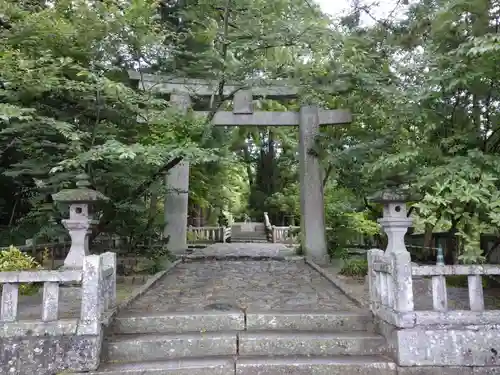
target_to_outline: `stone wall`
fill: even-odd
[[[95,371],[99,366],[101,347],[103,336],[103,327],[109,318],[109,313],[115,304],[116,294],[116,253],[106,253],[101,255],[85,256],[83,270],[1,272],[0,281],[3,285],[0,315],[0,373],[22,375],[49,375],[66,370],[73,371]],[[18,311],[19,285],[32,282],[43,283],[43,296],[42,317],[37,320],[22,320]],[[80,315],[70,319],[59,319],[59,296],[61,287],[81,295]]]
[[[72,371],[82,371],[95,370],[99,365],[100,350],[102,342],[102,335],[79,335],[75,334],[59,335],[53,335],[49,334],[48,336],[39,336],[25,335],[21,337],[0,338],[0,373],[6,374],[33,375],[53,375],[64,370],[68,369]]]

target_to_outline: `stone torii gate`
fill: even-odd
[[[265,127],[288,126],[299,126],[299,132],[301,231],[305,253],[319,264],[328,260],[325,230],[322,170],[318,159],[309,153],[321,125],[338,125],[351,123],[351,115],[349,111],[341,110],[322,110],[315,106],[302,106],[299,112],[278,112],[254,111],[252,103],[253,97],[266,97],[276,99],[298,96],[298,88],[284,85],[284,82],[277,81],[270,85],[255,84],[246,81],[243,85],[235,84],[224,85],[224,95],[234,94],[232,111],[218,111],[214,116],[212,122],[214,126],[261,126]],[[187,248],[188,193],[189,187],[189,163],[184,160],[166,174],[165,219],[165,236],[170,236],[169,247],[172,252],[183,251]],[[191,96],[200,97],[212,97],[218,90],[219,82],[200,80],[172,78],[130,71],[129,76],[132,80],[139,81],[139,89],[170,95],[170,101],[183,111],[187,111],[191,104]],[[203,116],[209,112],[196,112]]]

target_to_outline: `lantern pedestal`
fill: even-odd
[[[61,221],[68,231],[71,239],[71,247],[64,261],[64,269],[82,269],[85,256],[89,255],[89,243],[88,239],[90,223],[90,220],[74,220],[69,219]]]

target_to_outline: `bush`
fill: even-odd
[[[25,253],[22,252],[17,248],[11,245],[8,250],[0,251],[0,272],[16,271],[29,270],[36,270],[41,268],[41,267],[34,258]],[[22,295],[32,295],[38,291],[39,285],[30,283],[28,284],[21,284],[18,292]]]
[[[345,276],[358,277],[363,277],[367,275],[368,271],[368,264],[367,260],[361,259],[353,259],[346,262],[340,271],[340,274]]]
[[[305,251],[304,246],[302,242],[302,239],[299,243],[299,245],[296,249],[296,255],[299,256],[303,256],[305,255]]]
[[[136,274],[155,274],[165,269],[165,265],[175,260],[176,258],[167,248],[165,245],[160,247],[152,247],[142,248],[138,254],[141,258],[145,258],[135,266],[132,271]]]

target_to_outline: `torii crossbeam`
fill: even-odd
[[[212,121],[214,126],[263,126],[267,127],[284,126],[299,126],[299,153],[301,220],[301,232],[306,255],[321,264],[328,261],[325,229],[322,172],[319,160],[308,152],[313,146],[321,125],[343,125],[351,122],[351,115],[349,111],[341,110],[322,110],[315,106],[302,106],[299,112],[277,112],[253,111],[253,96],[263,96],[276,98],[296,97],[298,93],[297,88],[285,85],[280,81],[270,86],[252,86],[248,82],[244,85],[230,84],[225,87],[225,94],[234,93],[232,112],[220,111],[215,114]],[[188,210],[188,196],[185,192],[189,190],[189,163],[183,162],[171,171],[166,179],[168,193],[165,199],[165,235],[170,235],[170,247],[172,251],[183,251],[187,248],[186,237]],[[209,81],[176,79],[170,80],[156,76],[130,72],[130,78],[142,81],[142,88],[169,94],[171,102],[183,110],[187,110],[191,104],[191,96],[210,96],[217,91],[218,83]],[[208,114],[203,112],[197,112],[201,115]]]

